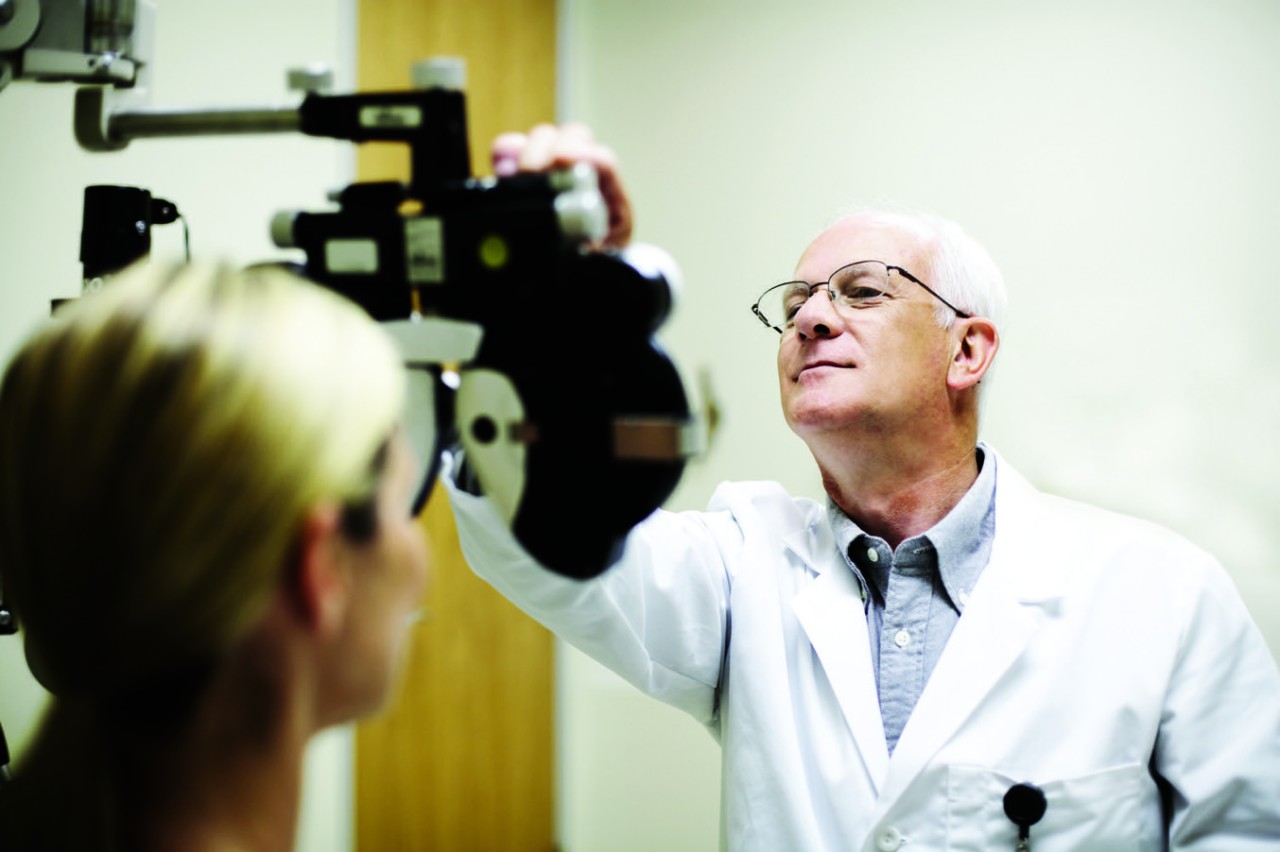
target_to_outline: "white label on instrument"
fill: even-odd
[[[327,271],[336,274],[372,274],[378,271],[378,254],[376,241],[369,239],[336,239],[325,242],[325,260]]]
[[[362,107],[359,114],[360,126],[368,128],[416,128],[422,125],[422,112],[420,107],[409,104],[374,105]]]
[[[405,244],[407,277],[411,284],[438,284],[443,282],[445,277],[444,260],[443,227],[442,219],[436,217],[419,217],[405,220]]]

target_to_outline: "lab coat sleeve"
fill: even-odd
[[[1154,769],[1169,785],[1166,791],[1171,806],[1170,847],[1177,850],[1274,850],[1280,847],[1280,670],[1230,580],[1218,564],[1206,557],[1207,569],[1200,575],[1205,583],[1190,603],[1190,611],[1168,692],[1153,759]]]
[[[741,536],[728,513],[672,513],[659,510],[630,534],[621,561],[596,579],[580,581],[554,574],[526,554],[487,499],[463,492],[446,476],[445,481],[465,558],[475,572],[526,613],[645,692],[689,713],[705,725],[713,725],[717,713],[716,696],[725,651],[730,580],[725,551],[740,546]]]

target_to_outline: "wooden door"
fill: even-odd
[[[357,849],[361,852],[392,850],[547,850],[554,849],[553,644],[551,635],[478,580],[463,562],[445,496],[437,488],[422,518],[433,556],[433,574],[425,602],[429,614],[415,630],[401,691],[389,711],[357,728],[355,797]],[[406,88],[412,62],[434,56],[457,56],[466,60],[468,108],[473,170],[488,171],[488,143],[499,132],[555,119],[555,0],[359,0],[359,90]],[[359,180],[408,179],[407,152],[393,145],[364,145],[358,155]]]

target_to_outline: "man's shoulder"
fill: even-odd
[[[1056,548],[1097,553],[1129,553],[1164,557],[1181,562],[1216,563],[1216,559],[1180,533],[1152,520],[1076,498],[1051,493],[1034,486],[1010,465],[1002,460],[997,482],[997,536],[1002,525],[1029,526],[1043,545]]]

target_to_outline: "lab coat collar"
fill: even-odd
[[[861,587],[838,551],[820,507],[811,513],[806,526],[783,537],[784,545],[817,575],[813,583],[795,597],[792,607],[820,660],[856,742],[870,780],[879,791],[882,811],[900,794],[963,723],[1024,650],[1043,618],[1056,616],[1068,570],[1060,553],[1043,545],[1053,537],[1041,518],[1043,496],[996,454],[998,477],[996,488],[996,534],[990,562],[971,594],[968,605],[908,722],[890,762],[875,685]]]
[[[804,527],[783,537],[784,546],[816,575],[813,582],[792,600],[792,609],[816,652],[856,743],[870,785],[878,791],[887,771],[889,757],[872,666],[863,596],[866,591],[840,553],[824,509],[815,504]]]
[[[878,791],[890,762],[872,665],[862,588],[852,571],[842,562],[832,540],[828,546],[829,557],[805,560],[818,574],[813,582],[792,600],[792,609],[817,654],[855,741],[871,786]],[[803,542],[795,541],[792,552],[805,559],[798,548]]]

